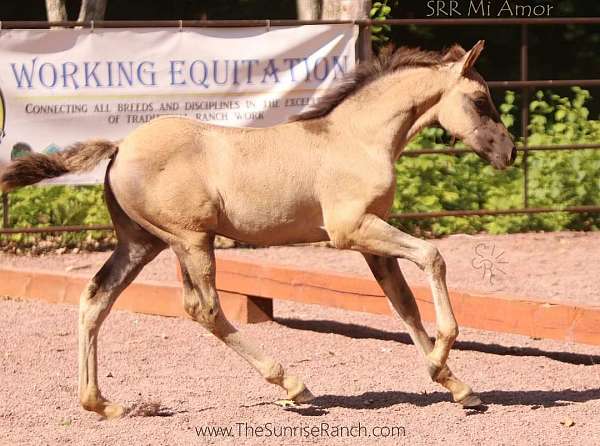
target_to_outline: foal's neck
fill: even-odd
[[[437,121],[437,105],[447,85],[447,76],[441,71],[434,68],[422,67],[410,68],[385,76],[362,89],[335,109],[331,119],[343,126],[350,126],[350,131],[353,141],[369,150],[386,151],[392,161],[396,160],[406,145],[422,128]]]

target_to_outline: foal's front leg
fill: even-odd
[[[451,306],[445,280],[446,267],[444,261],[436,247],[427,242],[411,236],[390,225],[375,215],[368,214],[356,219],[349,219],[348,215],[331,219],[327,228],[330,238],[336,247],[356,250],[366,253],[382,256],[407,259],[418,265],[426,274],[431,287],[436,317],[437,331],[436,340],[432,351],[427,355],[432,379],[437,380],[444,369],[450,350],[458,334],[458,327]]]
[[[236,352],[256,369],[266,381],[280,386],[286,390],[287,398],[296,402],[306,402],[314,398],[299,378],[287,374],[280,363],[265,355],[250,343],[243,339],[235,327],[230,324],[221,309],[215,284],[215,262],[213,246],[214,234],[196,234],[191,237],[194,241],[188,240],[184,241],[178,246],[173,246],[181,265],[184,289],[184,308],[193,320],[198,322]]]
[[[379,256],[363,253],[366,260],[374,276],[402,320],[413,342],[421,353],[426,357],[433,351],[433,344],[430,339],[422,324],[420,313],[413,294],[408,285],[400,269],[396,258]],[[465,407],[479,406],[481,402],[479,398],[473,394],[471,388],[455,376],[446,365],[437,376],[431,377],[452,393],[454,401],[461,403]],[[429,373],[434,372],[428,366]]]

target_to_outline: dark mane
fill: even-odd
[[[322,97],[319,102],[306,111],[290,118],[289,122],[308,120],[326,116],[342,102],[370,83],[383,76],[402,69],[413,67],[428,67],[437,66],[443,63],[458,61],[466,53],[459,45],[455,45],[443,52],[427,51],[416,48],[402,47],[394,52],[387,51],[376,57],[372,61],[360,64],[351,72],[346,75],[339,85]]]

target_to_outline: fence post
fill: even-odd
[[[529,87],[523,87],[522,91],[521,110],[521,118],[523,146],[523,165],[524,183],[523,198],[524,208],[529,208],[529,189],[528,146],[528,139],[529,133],[528,129],[529,121]],[[520,76],[520,81],[527,81],[529,76],[528,73],[528,53],[529,45],[528,26],[525,24],[521,26],[521,36],[520,67],[521,71]]]
[[[4,192],[2,192],[2,207],[3,209],[2,214],[3,228],[8,228],[9,226],[9,202],[8,193]]]
[[[341,20],[360,20],[369,19],[369,14],[371,7],[371,0],[340,0],[339,5],[340,9],[337,18]],[[356,44],[356,52],[359,62],[369,61],[372,56],[371,28],[370,25],[359,25],[359,33]]]

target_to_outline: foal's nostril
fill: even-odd
[[[517,151],[516,147],[513,147],[512,152],[511,150],[510,164],[513,164],[515,162],[517,155]]]

